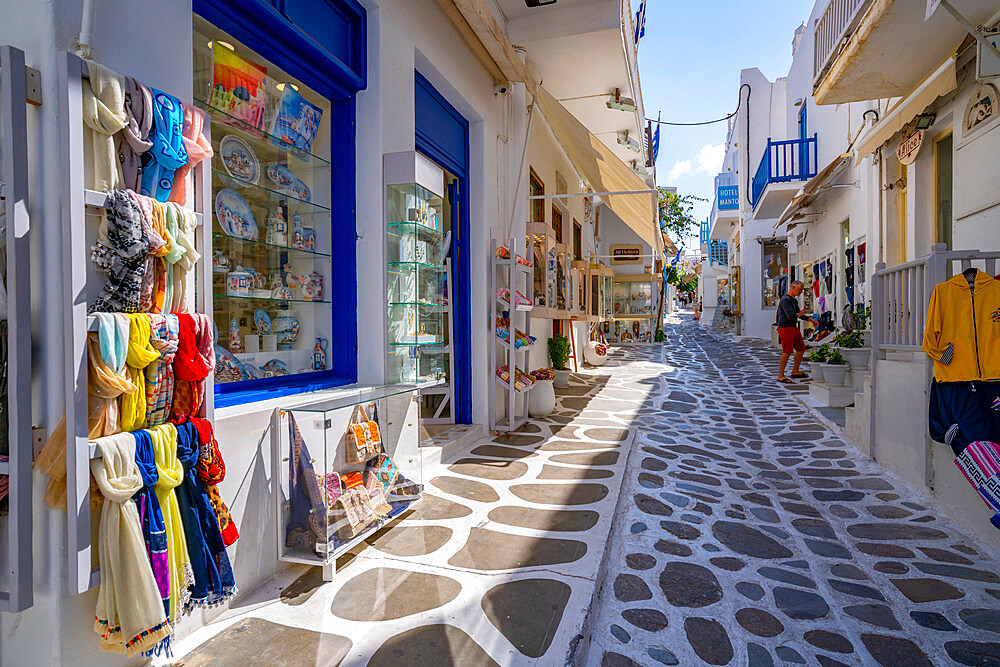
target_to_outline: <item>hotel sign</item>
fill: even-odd
[[[727,186],[719,186],[717,190],[717,202],[719,210],[731,210],[738,209],[739,205],[738,196],[738,185],[729,185]]]
[[[642,246],[635,244],[630,244],[626,245],[611,245],[612,264],[618,265],[625,264],[642,264]]]

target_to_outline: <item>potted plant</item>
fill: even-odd
[[[864,346],[864,340],[863,331],[856,329],[849,333],[841,333],[837,335],[836,342],[839,347],[851,370],[867,369],[870,356],[870,348]]]
[[[824,343],[810,353],[809,360],[811,363],[812,377],[815,382],[820,383],[824,382],[823,364],[827,359],[830,353],[830,344]]]
[[[548,339],[548,350],[550,359],[555,373],[554,386],[558,388],[564,388],[568,386],[570,370],[566,367],[570,352],[570,342],[566,335],[556,334]]]
[[[823,372],[826,384],[832,387],[838,387],[843,386],[847,373],[849,369],[847,363],[839,349],[835,349],[830,354],[823,366]]]
[[[665,339],[665,335],[662,329],[658,327],[656,330],[654,338],[655,342],[663,342]]]
[[[528,414],[534,417],[545,417],[555,409],[555,395],[553,385],[555,370],[548,368],[542,368],[531,371],[530,375],[534,381],[528,397]]]

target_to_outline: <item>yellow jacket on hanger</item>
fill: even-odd
[[[935,286],[929,303],[922,348],[934,361],[934,376],[937,381],[946,382],[1000,379],[1000,282],[977,269],[973,290],[962,273]],[[942,363],[942,358],[948,350],[949,344],[953,345],[953,353],[949,364]]]

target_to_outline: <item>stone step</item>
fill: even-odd
[[[834,387],[823,383],[811,382],[809,385],[809,396],[826,406],[833,407],[846,407],[855,403],[855,393],[853,387],[848,386]]]

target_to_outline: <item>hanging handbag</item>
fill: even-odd
[[[380,518],[384,518],[388,516],[392,509],[386,500],[385,495],[385,491],[378,474],[375,470],[369,469],[366,474],[366,480],[365,487],[369,495],[369,500],[374,511]]]
[[[318,472],[317,479],[320,493],[325,505],[329,509],[333,509],[335,501],[342,495],[344,489],[342,484],[340,475],[334,472],[324,474]]]
[[[329,513],[330,522],[332,531],[340,541],[348,541],[360,533],[378,518],[369,496],[367,489],[362,485],[347,490],[335,500],[333,508]]]
[[[346,438],[347,452],[347,460],[349,464],[358,464],[366,462],[380,453],[382,444],[378,425],[376,421],[369,419],[363,405],[359,405],[356,414],[361,420],[349,424]]]
[[[397,466],[387,454],[382,453],[376,458],[374,468],[375,473],[384,491],[388,492],[396,480],[399,474],[399,470]]]

